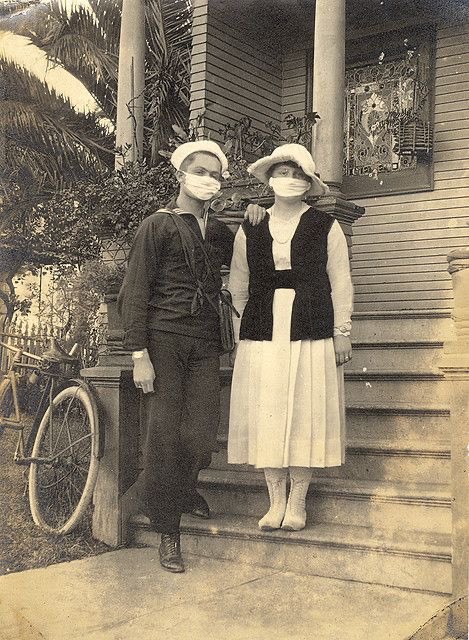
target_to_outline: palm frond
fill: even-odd
[[[121,17],[122,0],[89,0],[92,12],[79,5],[70,11],[64,0],[51,0],[47,18],[43,19],[36,33],[31,35],[34,43],[45,51],[51,64],[61,66],[78,77],[100,106],[104,115],[114,122],[116,117],[118,53]],[[146,0],[146,92],[145,107],[146,155],[153,160],[158,158],[158,151],[171,133],[171,127],[174,123],[186,128],[189,113],[190,85],[191,7],[190,0]],[[36,93],[35,100],[40,99]]]
[[[20,182],[31,188],[34,182],[36,190],[55,189],[58,185],[76,180],[104,170],[112,165],[113,155],[112,140],[101,127],[95,114],[80,114],[75,111],[67,99],[45,86],[37,78],[20,67],[10,63],[0,62],[0,73],[3,81],[4,99],[0,103],[0,129],[5,137],[8,152],[5,154],[6,172],[8,176],[22,176]]]
[[[92,14],[82,6],[75,7],[73,11],[68,10],[63,0],[53,0],[46,23],[46,28],[33,39],[34,43],[45,51],[51,63],[61,66],[75,75],[84,85],[93,96],[107,117],[114,121],[117,90],[117,75],[119,30],[120,16],[116,25],[116,11],[111,9],[111,3],[101,3],[101,8],[98,14]]]
[[[148,0],[145,5],[146,30],[147,38],[147,47],[152,51],[155,58],[161,62],[165,60],[168,52],[169,44],[167,40],[164,22],[164,18],[161,0]]]
[[[171,51],[167,64],[149,77],[147,85],[146,120],[152,163],[159,159],[158,151],[172,134],[172,125],[176,124],[186,129],[189,113],[188,84],[183,62],[177,51]]]
[[[166,36],[169,46],[173,49],[177,49],[180,51],[190,51],[191,43],[192,8],[190,0],[161,0],[162,8],[162,12]]]
[[[147,5],[148,43],[146,85],[146,128],[148,135],[151,161],[155,162],[159,157],[158,152],[171,134],[173,123],[186,128],[189,114],[190,84],[191,25],[192,10],[189,0],[150,0]]]

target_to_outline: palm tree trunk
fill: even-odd
[[[116,169],[122,167],[124,163],[137,161],[143,157],[143,124],[145,76],[144,72],[145,56],[145,0],[123,0],[119,52],[116,141]]]

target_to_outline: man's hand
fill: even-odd
[[[259,224],[264,218],[266,214],[266,209],[256,204],[249,204],[246,210],[244,217],[246,219],[250,222],[250,224],[254,226]]]
[[[137,388],[141,388],[144,393],[149,393],[154,391],[155,371],[149,356],[146,350],[142,357],[132,359],[134,363],[133,374],[134,382]]]
[[[238,343],[236,343],[234,348],[232,352],[229,355],[229,363],[231,367],[234,367],[234,363],[235,363],[238,346]]]
[[[350,338],[346,336],[342,335],[336,335],[333,339],[334,343],[334,347],[336,360],[336,365],[339,366],[344,364],[350,360],[352,356],[352,348]]]

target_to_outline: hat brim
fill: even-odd
[[[198,153],[206,153],[215,156],[219,161],[221,165],[221,172],[222,174],[226,172],[228,168],[228,160],[218,144],[210,140],[199,140],[184,143],[177,147],[170,157],[170,161],[176,170],[180,170],[180,168],[185,159],[191,155]]]
[[[262,158],[258,160],[248,167],[248,172],[257,178],[261,182],[265,184],[269,184],[269,178],[268,173],[272,166],[286,162],[293,162],[302,169],[311,181],[311,187],[304,195],[320,197],[329,194],[330,190],[327,184],[326,184],[307,167],[298,162],[298,158],[286,153],[284,156],[280,156],[273,158],[270,156]]]

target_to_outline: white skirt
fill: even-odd
[[[239,343],[232,380],[228,448],[228,462],[235,464],[250,464],[260,468],[270,467],[279,468],[292,466],[311,467],[340,466],[345,460],[345,421],[343,367],[336,367],[333,339],[290,341],[291,314],[295,291],[288,289],[277,289],[274,294],[273,309],[274,320],[272,341],[259,341],[243,340]]]

